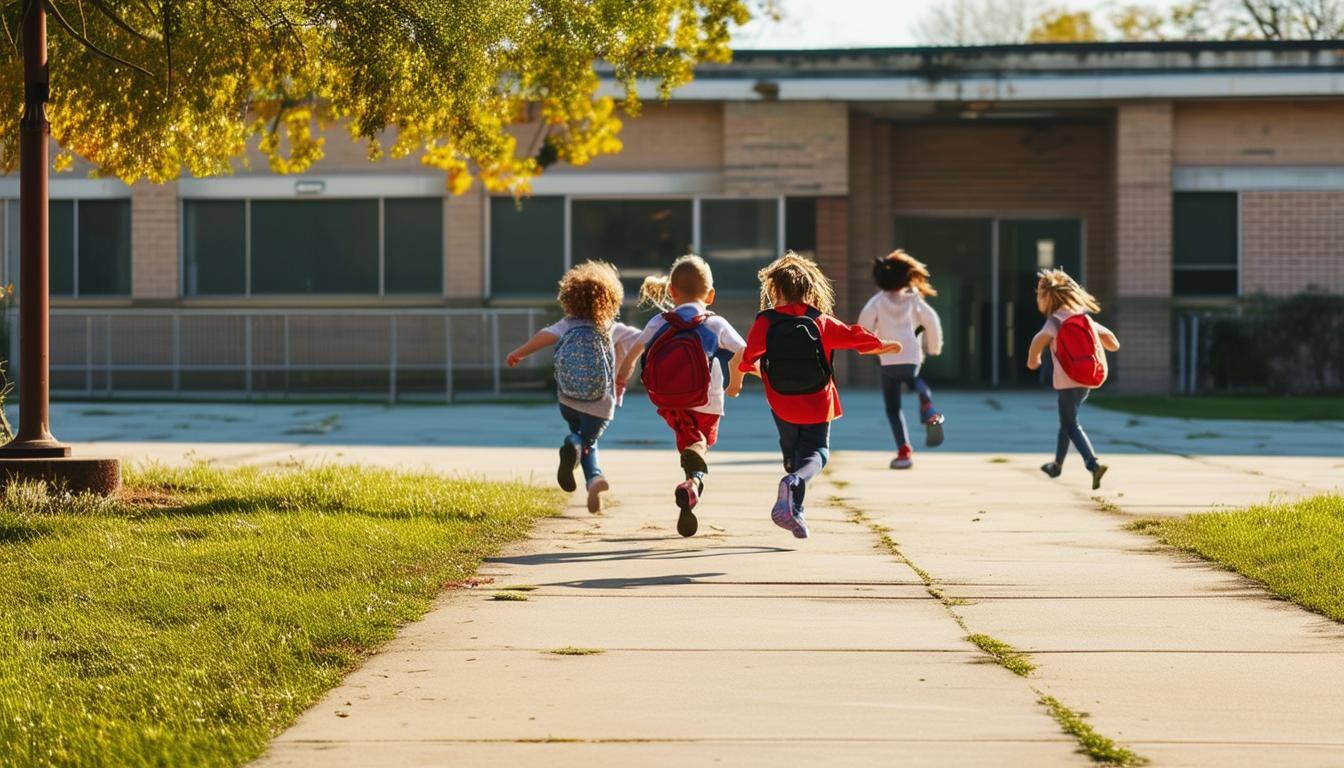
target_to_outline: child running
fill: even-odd
[[[505,362],[513,368],[529,355],[555,344],[555,369],[560,413],[570,430],[561,446],[557,481],[566,492],[576,491],[575,466],[581,464],[586,481],[588,510],[595,514],[603,508],[601,494],[609,490],[609,484],[598,464],[598,441],[612,419],[620,400],[615,385],[617,368],[629,355],[640,330],[616,321],[625,295],[616,267],[605,262],[589,261],[569,269],[560,281],[558,299],[566,315],[560,321],[539,331],[523,345],[509,353]]]
[[[617,390],[623,392],[638,356],[641,363],[641,380],[653,404],[674,433],[685,480],[676,486],[674,496],[679,512],[677,531],[684,537],[694,536],[699,523],[693,511],[704,491],[704,478],[708,472],[707,453],[716,441],[725,398],[724,367],[716,360],[722,352],[729,352],[727,395],[737,397],[744,374],[737,369],[746,343],[727,321],[707,310],[716,298],[710,266],[699,256],[687,255],[675,260],[667,276],[645,278],[640,291],[641,302],[665,310],[650,320],[622,363],[616,378]]]
[[[1092,476],[1092,489],[1097,490],[1108,467],[1099,463],[1089,439],[1078,422],[1078,410],[1093,389],[1100,388],[1108,373],[1106,351],[1118,351],[1120,344],[1112,331],[1091,319],[1090,314],[1101,310],[1097,300],[1061,269],[1043,269],[1038,274],[1036,293],[1038,308],[1046,318],[1045,326],[1033,338],[1028,351],[1027,367],[1032,370],[1040,369],[1044,349],[1050,348],[1053,370],[1053,386],[1058,392],[1059,429],[1054,461],[1041,466],[1041,470],[1053,479],[1060,476],[1070,441],[1076,446]]]
[[[859,315],[858,324],[878,335],[900,341],[900,352],[881,355],[879,360],[883,396],[887,415],[899,453],[889,466],[893,469],[909,469],[912,465],[912,450],[905,418],[901,406],[902,387],[907,386],[917,393],[920,405],[920,421],[926,426],[926,446],[935,447],[942,445],[944,416],[934,408],[931,389],[919,374],[925,352],[916,335],[921,326],[928,355],[940,355],[942,348],[942,333],[939,317],[924,299],[937,294],[930,281],[930,273],[925,265],[900,249],[876,260],[873,267],[873,278],[880,290],[866,304]]]
[[[833,375],[832,360],[835,350],[854,349],[866,354],[895,353],[901,350],[900,342],[884,341],[862,327],[847,325],[831,315],[834,305],[834,288],[815,263],[790,251],[757,273],[761,283],[761,311],[750,330],[740,370],[760,374],[779,434],[785,475],[779,483],[777,500],[771,511],[772,522],[801,539],[809,537],[803,506],[807,484],[828,463],[830,422],[843,415]]]

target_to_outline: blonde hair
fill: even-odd
[[[675,306],[670,291],[675,290],[679,296],[696,300],[704,300],[713,288],[713,278],[711,269],[707,262],[698,255],[686,254],[674,261],[667,275],[651,276],[644,279],[639,292],[639,305],[650,306],[669,311]]]
[[[1080,311],[1099,312],[1100,306],[1096,299],[1062,269],[1041,269],[1037,274],[1038,279],[1036,289],[1037,295],[1044,300],[1043,313],[1050,316],[1061,309],[1072,309]]]
[[[930,281],[931,276],[927,266],[901,249],[897,249],[886,256],[877,258],[873,267],[873,276],[878,287],[885,291],[894,291],[909,287],[925,297],[938,295]]]
[[[619,278],[619,272],[614,265],[601,261],[587,261],[568,270],[559,282],[558,300],[567,316],[590,321],[600,328],[608,328],[618,315],[624,299],[624,288]]]
[[[781,305],[799,303],[810,305],[826,315],[834,312],[835,296],[832,284],[815,262],[788,250],[784,255],[759,271],[758,276],[761,284],[760,299],[762,310]]]

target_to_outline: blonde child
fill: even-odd
[[[638,356],[642,365],[641,378],[650,399],[674,433],[685,480],[675,487],[674,498],[679,510],[677,529],[684,538],[694,535],[699,526],[694,511],[704,490],[708,449],[715,444],[726,393],[735,397],[740,391],[743,375],[737,367],[746,343],[727,321],[708,310],[716,298],[710,266],[697,255],[685,255],[674,262],[667,276],[646,278],[641,288],[641,302],[664,310],[650,320],[634,344],[615,377],[617,389],[623,392]],[[717,358],[724,353],[732,354],[725,391],[725,373]]]
[[[843,415],[830,364],[835,350],[854,349],[864,354],[897,353],[902,349],[899,342],[882,340],[861,326],[849,326],[831,315],[835,301],[832,285],[815,263],[790,251],[760,271],[762,309],[749,332],[740,370],[761,375],[778,434],[786,475],[781,479],[771,521],[802,539],[809,536],[803,508],[807,484],[828,463],[830,422]]]
[[[615,385],[617,368],[629,356],[640,331],[616,320],[625,295],[616,267],[604,262],[590,261],[571,268],[560,281],[558,299],[565,313],[562,320],[537,332],[534,336],[507,356],[506,362],[512,368],[538,350],[554,345],[559,409],[570,430],[561,446],[557,480],[561,488],[568,492],[576,491],[575,466],[581,464],[586,482],[588,510],[595,513],[601,510],[603,494],[610,486],[598,464],[598,441],[614,416],[619,399]]]
[[[901,249],[875,260],[872,277],[880,290],[866,304],[859,315],[858,324],[873,332],[902,342],[901,352],[882,355],[879,360],[884,403],[898,451],[890,466],[894,469],[909,469],[912,465],[912,450],[905,418],[901,408],[902,387],[907,386],[917,393],[920,404],[920,421],[926,426],[926,446],[935,447],[944,442],[943,415],[934,408],[931,389],[919,374],[926,345],[928,354],[937,356],[942,351],[942,333],[939,317],[924,299],[937,294],[930,281],[930,274],[926,266]],[[923,328],[924,345],[920,344],[916,334],[919,327]]]
[[[1061,269],[1043,269],[1038,274],[1036,293],[1038,309],[1046,318],[1045,325],[1032,340],[1028,352],[1027,367],[1033,371],[1040,368],[1044,351],[1049,347],[1053,366],[1053,386],[1057,390],[1060,425],[1054,461],[1041,466],[1041,470],[1051,478],[1058,478],[1071,440],[1079,451],[1092,478],[1092,489],[1097,490],[1108,467],[1099,463],[1089,439],[1078,422],[1078,410],[1092,390],[1101,386],[1108,372],[1105,351],[1117,351],[1120,346],[1117,337],[1107,328],[1091,319],[1090,314],[1101,311],[1097,300]]]

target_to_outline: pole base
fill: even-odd
[[[104,496],[114,495],[121,488],[121,475],[120,460],[111,458],[62,457],[56,458],[18,458],[0,457],[0,489],[14,482],[38,480],[73,493],[92,493]]]
[[[53,438],[39,439],[20,439],[15,439],[0,447],[0,459],[11,458],[62,458],[71,456],[71,449],[69,445],[60,442]]]

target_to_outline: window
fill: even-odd
[[[620,270],[628,293],[636,290],[644,277],[666,272],[673,259],[692,251],[692,200],[647,200],[643,199],[601,200],[575,199],[571,204],[572,248],[571,255],[574,263],[597,259],[614,263]]]
[[[779,202],[777,198],[765,199],[701,199],[701,253],[713,268],[716,286],[723,295],[754,294],[758,291],[756,276],[757,271],[779,256]]]
[[[535,296],[553,296],[564,269],[564,197],[533,197],[516,201],[511,197],[497,197],[490,200],[490,282],[492,295]]]
[[[1234,193],[1201,193],[1175,193],[1173,204],[1173,294],[1180,296],[1232,296],[1238,294],[1238,195]]]
[[[130,200],[124,199],[54,200],[49,203],[49,273],[50,293],[55,296],[127,296],[131,290],[131,251]],[[20,214],[19,200],[9,200],[7,204],[7,228],[6,247],[10,281],[17,286],[19,280]]]
[[[299,200],[189,200],[184,203],[183,229],[184,293],[188,295],[239,295],[440,294],[443,286],[443,227],[442,198],[415,198]]]
[[[785,239],[784,248],[815,260],[817,247],[817,204],[815,198],[787,198],[785,204]]]

